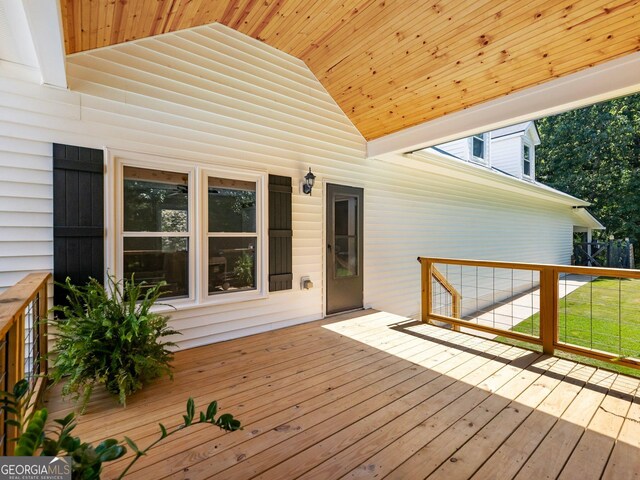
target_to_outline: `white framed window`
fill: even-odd
[[[487,151],[487,134],[479,134],[471,137],[471,149],[472,159],[485,163],[486,163]]]
[[[192,170],[159,165],[153,167],[124,161],[121,165],[121,196],[119,216],[120,271],[123,278],[131,278],[133,273],[137,281],[145,281],[151,284],[166,282],[163,297],[177,299],[193,300],[194,296],[193,286],[194,282],[194,208],[192,191],[193,177]]]
[[[192,162],[131,153],[118,154],[109,152],[110,177],[109,222],[113,226],[107,246],[108,263],[118,278],[130,278],[133,273],[137,281],[144,281],[153,284],[164,281],[166,285],[163,299],[174,306],[226,303],[266,297],[266,250],[264,185],[266,173],[246,171],[223,167],[217,168]]]
[[[523,176],[525,177],[532,178],[533,174],[533,152],[531,147],[528,143],[524,142],[523,145]]]
[[[264,232],[264,179],[262,175],[245,172],[214,169],[207,169],[202,172],[202,182],[203,190],[206,194],[204,209],[205,216],[203,242],[204,251],[203,296],[211,301],[222,301],[226,298],[248,298],[265,295],[266,283],[264,278],[266,253],[266,244]]]

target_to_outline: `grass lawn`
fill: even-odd
[[[601,277],[579,288],[559,301],[559,338],[561,342],[607,352],[620,356],[640,358],[640,280],[633,280]],[[568,354],[561,354],[560,356],[625,373],[639,375],[640,371],[608,363]],[[539,331],[539,314],[537,313],[515,326],[512,330],[538,336]],[[496,340],[531,348],[530,344],[509,340],[501,337]]]

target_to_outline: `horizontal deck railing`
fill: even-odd
[[[422,322],[438,321],[499,336],[540,345],[545,353],[552,354],[558,350],[640,369],[640,270],[617,269],[555,265],[420,257],[422,280]],[[442,296],[436,291],[443,283],[458,294],[460,303],[456,316],[442,301]]]
[[[11,391],[16,383],[22,379],[28,380],[34,392],[31,401],[36,402],[43,390],[47,364],[45,357],[47,350],[46,328],[47,306],[47,285],[51,275],[47,273],[34,273],[28,275],[17,284],[0,294],[0,390]],[[15,444],[6,440],[16,437],[15,427],[6,423],[6,419],[3,412],[0,416],[0,455],[11,455]]]

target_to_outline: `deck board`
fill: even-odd
[[[640,412],[637,379],[424,324],[383,312],[366,311],[176,353],[174,380],[162,379],[144,388],[123,409],[105,392],[96,392],[85,415],[80,418],[76,433],[91,443],[109,436],[128,436],[143,446],[156,439],[158,421],[170,427],[179,424],[187,397],[194,396],[198,409],[217,399],[222,411],[232,412],[243,422],[244,430],[228,434],[210,426],[195,427],[171,437],[138,462],[127,478],[185,479],[396,478],[581,478],[636,478],[640,448],[637,438]],[[72,403],[59,397],[59,385],[48,392],[49,418],[59,418],[74,408]],[[112,478],[125,464],[126,458],[108,465],[102,478]]]

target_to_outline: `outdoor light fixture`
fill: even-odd
[[[311,168],[309,168],[309,172],[305,175],[304,180],[303,189],[303,193],[306,194],[311,195],[315,180],[315,175],[311,172]]]

